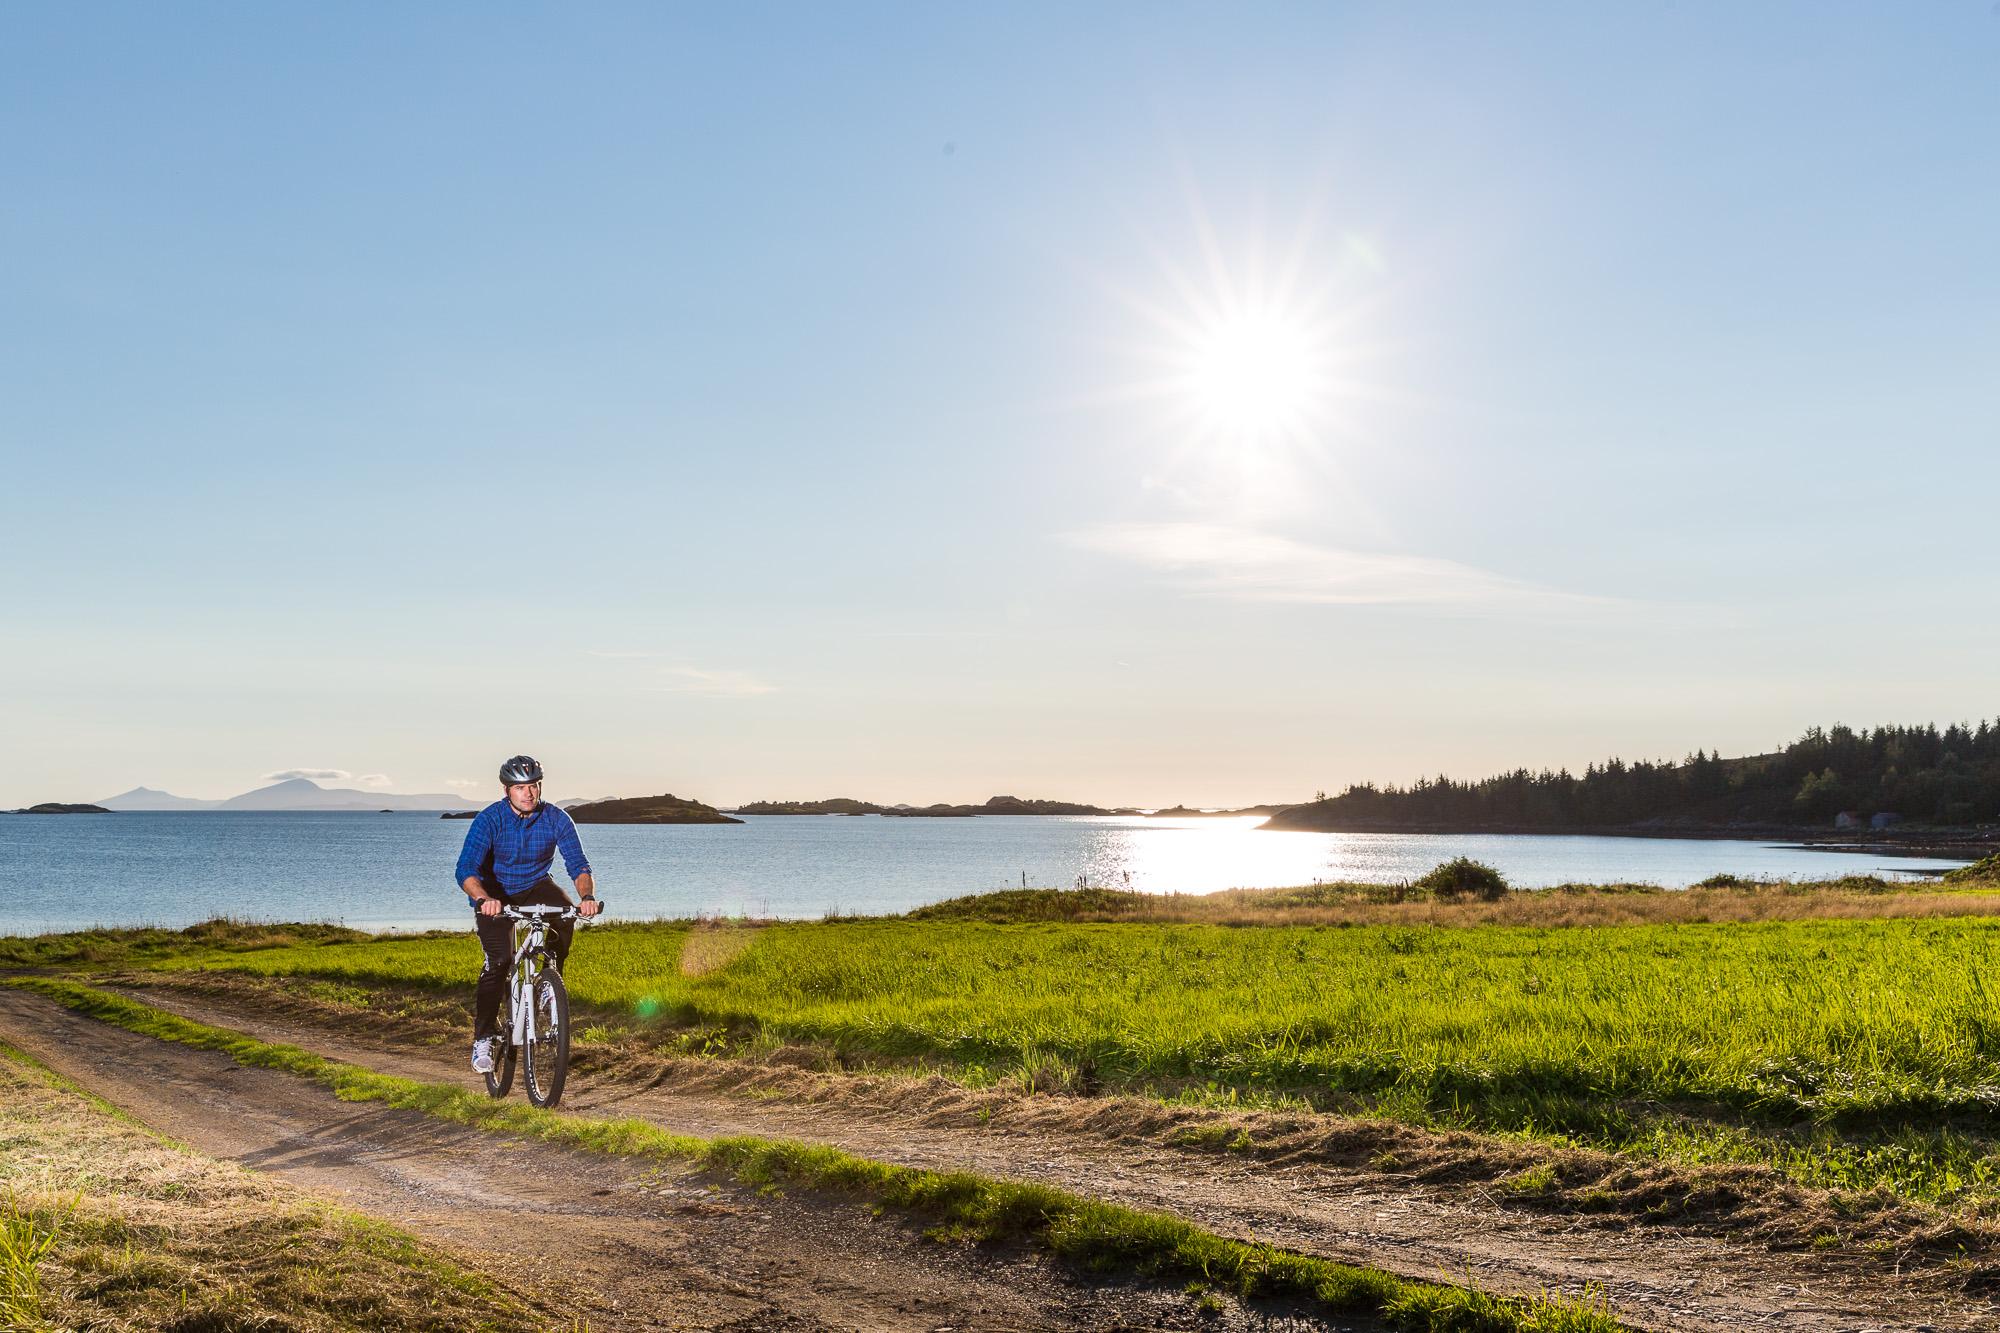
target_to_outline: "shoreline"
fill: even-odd
[[[1976,860],[2000,849],[2000,827],[1980,826],[1963,831],[1932,828],[1858,831],[1851,837],[1822,828],[1767,824],[1680,826],[1647,825],[1538,827],[1509,824],[1394,825],[1370,822],[1344,822],[1338,826],[1308,829],[1273,828],[1266,822],[1257,831],[1472,836],[1608,837],[1670,840],[1755,842],[1797,850],[1919,858]]]

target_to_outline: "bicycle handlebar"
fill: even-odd
[[[555,919],[576,919],[588,924],[601,918],[604,912],[603,899],[596,899],[600,904],[600,912],[594,917],[583,917],[577,907],[533,906],[519,907],[503,906],[498,915],[524,921]]]

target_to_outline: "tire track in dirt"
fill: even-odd
[[[1093,1283],[1032,1252],[939,1244],[859,1206],[801,1196],[768,1196],[684,1166],[641,1163],[496,1135],[377,1104],[343,1104],[321,1085],[281,1072],[240,1066],[225,1055],[141,1036],[81,1016],[39,996],[0,987],[0,1036],[153,1127],[210,1156],[239,1162],[445,1245],[464,1263],[510,1285],[573,1294],[573,1312],[597,1330],[673,1329],[931,1331],[1142,1328],[1285,1330],[1329,1327],[1282,1309],[1227,1305],[1221,1317],[1204,1316],[1184,1292],[1137,1283]]]
[[[1810,1259],[1661,1228],[1618,1229],[1492,1205],[1322,1163],[1262,1163],[1080,1133],[1059,1136],[1010,1126],[1004,1116],[976,1128],[863,1105],[766,1099],[577,1077],[564,1105],[582,1114],[635,1116],[678,1132],[707,1136],[748,1134],[823,1143],[888,1162],[1050,1183],[1077,1194],[1179,1215],[1213,1231],[1422,1278],[1471,1283],[1485,1290],[1520,1294],[1553,1290],[1580,1297],[1594,1284],[1623,1318],[1650,1328],[1726,1333],[1756,1330],[1845,1333],[1992,1328],[2000,1315],[1992,1306],[1887,1273],[1876,1279],[1816,1270]],[[470,1081],[459,1048],[394,1047],[344,1036],[294,1015],[276,1015],[174,990],[127,988],[147,1002],[197,1020],[300,1046],[383,1072],[433,1082]]]

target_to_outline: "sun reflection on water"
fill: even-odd
[[[1721,871],[1752,877],[1801,878],[1868,872],[1901,879],[1918,870],[1957,863],[1897,858],[1888,862],[1741,841],[1574,836],[1330,833],[1263,831],[1261,816],[1173,819],[1090,818],[1074,822],[1093,825],[1080,869],[1060,884],[1070,887],[1078,877],[1092,885],[1155,892],[1205,892],[1238,887],[1286,887],[1325,882],[1395,883],[1414,879],[1444,860],[1463,854],[1499,867],[1517,887],[1532,888],[1582,882],[1635,882],[1680,888]]]

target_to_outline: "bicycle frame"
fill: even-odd
[[[535,981],[539,979],[541,965],[537,956],[546,956],[548,930],[551,919],[578,916],[573,908],[529,907],[504,909],[502,913],[517,923],[514,929],[518,944],[513,957],[511,989],[512,1027],[510,1041],[516,1049],[522,1049],[533,1040],[535,1033],[533,995]],[[521,922],[527,923],[526,938],[522,940]]]

